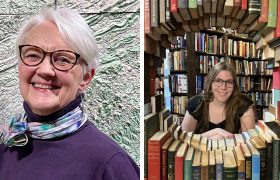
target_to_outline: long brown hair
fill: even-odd
[[[233,133],[235,129],[236,123],[235,125],[235,121],[237,114],[237,108],[238,100],[237,96],[240,92],[239,87],[237,81],[237,76],[234,67],[230,64],[226,62],[220,62],[215,65],[209,72],[204,85],[204,100],[203,109],[202,120],[200,121],[199,122],[197,126],[196,131],[199,130],[198,134],[199,133],[206,132],[209,128],[209,103],[213,101],[214,96],[212,90],[212,84],[218,73],[224,70],[230,72],[233,78],[234,85],[232,94],[228,100],[226,105],[225,108],[226,117],[225,124],[225,130],[226,130]]]

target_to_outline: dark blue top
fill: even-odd
[[[187,104],[187,108],[186,108],[190,115],[191,115],[199,122],[196,124],[203,123],[203,121],[202,121],[205,102],[204,97],[203,95],[199,94],[200,95],[196,95],[189,99],[188,103]],[[239,94],[235,97],[237,98],[239,103],[237,105],[237,112],[233,113],[232,115],[236,117],[235,120],[234,125],[235,123],[235,128],[233,132],[231,133],[239,133],[241,127],[240,120],[240,119],[243,115],[249,108],[249,107],[253,105],[253,101],[247,96],[243,94]],[[195,133],[202,133],[216,128],[220,128],[225,129],[225,120],[224,120],[217,124],[210,122],[209,123],[209,127],[207,128],[202,124],[201,126],[197,126]]]
[[[29,141],[27,145],[22,147],[12,147],[10,148],[0,144],[0,180],[20,180],[24,179],[33,180],[97,180],[132,180],[139,179],[140,174],[138,166],[121,147],[106,135],[100,131],[91,122],[87,122],[77,131],[67,136],[49,140],[42,140],[29,138]]]

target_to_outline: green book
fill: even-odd
[[[236,163],[234,155],[232,150],[226,150],[228,151],[223,151],[223,160],[224,164],[223,171],[223,179],[228,180],[236,180],[238,176],[237,163]]]
[[[193,168],[192,168],[194,153],[194,148],[191,146],[190,146],[187,152],[184,162],[184,180],[192,180],[192,176]]]
[[[268,21],[266,25],[260,32],[260,34],[265,35],[269,34],[268,33],[276,28],[277,16],[277,0],[269,0],[268,13]]]
[[[173,141],[173,142],[168,149],[168,166],[167,170],[168,174],[168,180],[174,180],[175,176],[175,156],[177,151],[181,144],[182,143],[178,140],[177,140]]]

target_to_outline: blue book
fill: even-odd
[[[252,179],[256,180],[260,180],[260,154],[258,150],[253,146],[251,142],[248,141],[246,142],[250,150],[252,158]]]

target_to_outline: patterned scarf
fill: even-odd
[[[28,136],[37,139],[50,139],[64,136],[71,133],[76,131],[87,121],[87,117],[85,113],[83,113],[82,107],[78,106],[73,110],[67,113],[55,120],[48,122],[27,122],[27,114],[19,114],[11,119],[4,125],[0,125],[0,144],[4,143],[6,145],[10,147],[15,146],[25,146],[28,142]]]

